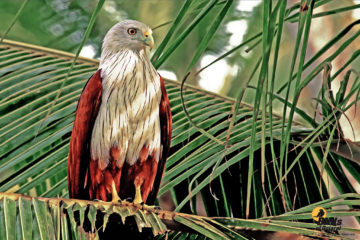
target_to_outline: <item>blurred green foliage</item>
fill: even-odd
[[[29,2],[6,38],[14,40],[75,53],[82,38],[92,12],[98,1],[88,0],[75,1],[65,0],[38,0]],[[107,31],[116,23],[124,19],[135,19],[143,22],[154,28],[165,23],[168,23],[154,30],[155,44],[159,44],[169,29],[183,2],[178,0],[137,0],[133,1],[123,0],[107,0],[102,8],[86,45],[92,45],[96,52],[95,59],[100,57],[102,40]],[[198,26],[160,68],[174,72],[179,80],[187,73],[185,71],[202,38],[209,28],[214,18],[225,3],[220,1],[212,12],[202,20]],[[261,18],[260,5],[255,14],[241,12],[236,9],[237,0],[230,10],[207,49],[207,53],[218,55],[225,52],[225,48],[229,43],[230,33],[226,31],[226,23],[234,20],[245,19],[255,19],[255,27],[250,29],[249,34],[259,31],[262,26],[258,22]],[[1,0],[0,5],[0,35],[6,31],[23,0]],[[192,5],[189,15],[185,18],[181,26],[173,36],[174,39],[189,23],[208,1],[203,0]],[[228,59],[231,64],[247,65],[246,61],[253,62],[253,60],[243,57],[239,59],[237,54],[233,59]],[[197,79],[193,79],[191,83],[197,85]],[[210,71],[216,70],[216,64]]]
[[[90,0],[73,1],[69,0],[34,0],[28,2],[23,12],[8,35],[8,39],[34,44],[70,52],[75,52],[82,38],[92,12],[98,1]],[[169,29],[184,1],[176,0],[106,0],[89,38],[86,44],[91,46],[96,50],[95,58],[99,58],[101,51],[101,41],[108,30],[116,23],[124,19],[135,19],[143,22],[155,29],[154,36],[156,44],[160,43]],[[248,0],[236,0],[204,54],[210,54],[218,56],[229,50],[229,41],[231,34],[226,28],[228,22],[246,19],[248,26],[242,40],[247,40],[262,30],[262,18],[263,4],[258,5],[252,12],[241,11],[236,7],[242,2],[246,5]],[[180,81],[185,75],[187,67],[202,38],[208,30],[213,19],[226,1],[219,1],[215,9],[206,16],[189,36],[166,61],[160,68],[174,72]],[[229,65],[238,67],[240,79],[236,79],[230,75],[226,77],[224,85],[218,92],[224,95],[235,96],[241,83],[248,80],[261,55],[261,45],[253,45],[257,40],[248,45],[241,48],[225,59]],[[294,39],[294,23],[289,23],[285,25],[279,61],[278,76],[287,76],[289,60],[291,58]],[[23,0],[1,0],[0,5],[0,35],[6,31]],[[338,14],[334,16],[327,16],[328,28],[335,32],[351,21],[348,14]],[[172,38],[178,37],[176,33],[181,33],[185,28],[208,1],[204,0],[193,3],[187,17]],[[332,1],[325,10],[333,9],[354,4],[352,0]],[[318,32],[310,37],[312,42],[322,38],[327,40],[326,32]],[[254,93],[251,89],[245,96],[246,101],[251,102]],[[319,78],[314,85],[316,93],[322,84]],[[198,85],[199,77],[188,80],[191,84]],[[208,71],[216,71],[218,67],[215,63]],[[255,75],[251,84],[256,85],[257,74]],[[359,68],[359,60],[352,65]],[[297,2],[288,0],[288,5]],[[279,85],[282,81],[274,81]]]
[[[9,39],[71,52],[75,52],[82,38],[92,12],[98,1],[90,0],[73,1],[69,0],[31,0],[27,5],[7,37]],[[184,1],[180,0],[107,0],[102,8],[86,45],[91,45],[96,52],[95,59],[100,57],[102,40],[107,31],[116,23],[124,19],[134,19],[144,22],[154,29],[155,44],[160,44],[176,16]],[[241,11],[238,7],[240,3],[247,4],[254,0],[236,0],[203,55],[210,54],[218,57],[233,47],[229,41],[232,35],[227,28],[229,22],[242,20],[246,20],[247,26],[243,41],[262,31],[263,4],[259,4],[251,11]],[[197,26],[160,68],[174,72],[179,81],[186,75],[186,68],[190,62],[203,37],[210,27],[213,20],[221,9],[226,1],[219,1],[215,7]],[[218,92],[223,95],[236,96],[238,89],[244,86],[243,82],[248,80],[261,55],[261,44],[255,44],[260,38],[232,53],[226,60],[230,67],[236,66],[239,70],[238,77],[233,77],[229,70],[228,75],[218,81],[224,81],[224,85]],[[314,19],[314,23],[324,19],[326,24],[324,33],[313,30],[310,35],[310,45],[308,51],[309,56],[316,52],[317,41],[326,41],[341,29],[352,21],[351,16],[351,10],[343,13]],[[277,71],[279,76],[287,78],[289,69],[289,62],[293,53],[293,47],[295,39],[296,23],[285,23]],[[6,30],[24,0],[1,0],[0,5],[0,32],[1,36]],[[177,37],[208,2],[207,0],[193,2],[187,15],[173,36],[172,40]],[[317,77],[304,92],[305,97],[315,97],[321,86],[321,77]],[[316,11],[320,12],[335,9],[354,4],[354,0],[346,0],[342,1],[330,1],[325,8]],[[251,103],[254,96],[254,91],[250,89],[246,91],[244,100]],[[308,101],[302,104],[307,110],[313,111],[314,106]],[[187,81],[196,86],[201,77],[198,76]],[[219,65],[215,64],[205,71],[214,72],[218,71]],[[275,83],[275,90],[284,82],[277,78]],[[255,86],[258,76],[256,72],[250,84]],[[360,66],[360,61],[355,61],[351,66],[356,69]],[[298,1],[288,0],[288,7]],[[201,58],[193,71],[199,70]],[[234,28],[244,28],[241,24],[234,24]],[[275,102],[275,107],[279,103]]]

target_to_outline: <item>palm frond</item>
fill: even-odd
[[[140,236],[144,239],[176,239],[175,233],[194,237],[199,236],[204,236],[210,239],[249,239],[256,234],[260,234],[264,237],[270,232],[285,232],[293,234],[317,237],[337,237],[337,234],[320,232],[316,229],[317,225],[298,220],[311,219],[311,207],[319,206],[328,207],[332,206],[349,205],[351,200],[344,200],[348,198],[360,199],[360,195],[345,195],[323,202],[317,203],[299,210],[275,217],[266,219],[248,220],[232,218],[218,217],[212,218],[155,209],[151,207],[127,203],[121,203],[117,204],[104,202],[96,202],[74,199],[29,197],[24,195],[0,193],[0,238],[5,239],[13,239],[17,238],[28,239],[65,239],[69,238],[78,239],[95,239],[106,236],[108,230],[115,227],[119,229],[126,223],[127,225],[124,231],[131,232],[135,236]],[[328,216],[360,216],[360,211],[341,210],[341,211],[328,211]],[[360,233],[359,229],[347,228],[342,228],[341,233],[354,234]],[[268,231],[262,233],[258,231]]]
[[[168,191],[173,192],[177,210],[190,211],[189,200],[198,198],[198,192],[208,208],[208,215],[232,215],[238,217],[245,217],[245,204],[243,196],[246,192],[246,184],[249,173],[253,179],[254,192],[250,196],[255,200],[254,205],[261,202],[266,204],[261,209],[251,207],[250,217],[264,216],[264,211],[271,215],[283,213],[285,209],[279,187],[277,159],[273,159],[270,147],[267,143],[265,151],[268,160],[264,163],[259,162],[260,139],[264,136],[268,144],[271,133],[274,139],[273,149],[278,152],[280,148],[279,141],[283,124],[280,118],[275,116],[270,121],[269,114],[265,119],[260,116],[255,119],[254,171],[245,174],[242,169],[248,169],[248,161],[250,149],[253,108],[245,104],[240,104],[229,135],[228,130],[233,111],[234,99],[224,97],[187,85],[184,92],[185,102],[191,118],[202,128],[222,141],[228,141],[228,147],[215,143],[199,133],[188,120],[181,106],[180,83],[170,80],[166,81],[174,121],[171,152],[167,162],[166,170],[159,196]],[[34,196],[67,197],[67,183],[66,174],[68,147],[77,100],[87,79],[97,69],[98,61],[79,57],[51,113],[41,125],[41,120],[45,117],[67,72],[73,58],[72,54],[6,40],[0,47],[1,64],[0,69],[0,111],[2,116],[0,120],[0,191],[16,192]],[[288,153],[290,159],[295,159],[285,173],[291,178],[286,184],[297,184],[296,189],[290,189],[286,194],[296,208],[328,198],[327,187],[321,176],[314,153],[322,159],[321,145],[315,148],[314,142],[332,121],[330,116],[315,132],[296,123],[291,131],[297,139],[305,134],[312,137],[310,142],[297,142],[292,138],[291,143],[299,146]],[[335,166],[340,165],[335,160],[326,161],[324,168],[333,181],[348,184],[336,184],[341,193],[355,192],[343,171],[338,170]],[[354,163],[342,157],[342,164],[349,168],[359,167]],[[265,172],[265,183],[261,182],[261,167]],[[306,197],[297,193],[306,192]],[[351,171],[357,179],[358,173]],[[228,203],[226,207],[222,207],[224,202]],[[328,153],[332,159],[334,153]]]

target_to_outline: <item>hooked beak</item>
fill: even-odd
[[[144,35],[144,41],[143,39],[144,44],[150,47],[150,51],[151,51],[154,45],[154,39],[153,39],[151,30],[149,30],[145,32]]]

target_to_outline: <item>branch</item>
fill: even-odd
[[[125,202],[117,203],[61,198],[55,198],[33,197],[11,193],[0,193],[0,239],[3,232],[8,233],[8,228],[17,229],[37,228],[32,224],[37,221],[40,233],[43,229],[42,224],[46,224],[45,229],[54,229],[44,233],[61,236],[61,234],[69,234],[69,231],[73,235],[81,234],[90,237],[100,235],[109,230],[109,224],[113,225],[112,230],[116,230],[117,233],[122,233],[132,227],[132,232],[137,225],[139,235],[144,228],[148,237],[150,228],[154,236],[164,234],[165,238],[169,232],[175,231],[183,233],[200,234],[213,239],[231,239],[238,238],[245,239],[249,238],[262,239],[310,239],[303,236],[324,237],[338,237],[338,234],[327,233],[315,230],[316,224],[303,223],[299,222],[295,228],[293,220],[285,221],[265,219],[242,219],[219,217],[206,217],[157,209],[153,207]],[[20,227],[15,227],[18,223]],[[347,229],[349,232],[353,229]],[[28,227],[24,227],[27,223]],[[119,229],[123,227],[121,231]]]

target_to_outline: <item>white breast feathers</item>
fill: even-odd
[[[155,157],[158,161],[160,146],[160,130],[159,107],[161,99],[161,93],[160,78],[150,61],[144,53],[126,50],[116,53],[110,53],[102,57],[101,63],[99,68],[101,68],[103,90],[102,95],[102,100],[92,133],[91,144],[91,158],[99,161],[100,168],[103,169],[109,164],[111,148],[116,148],[120,150],[120,158],[115,160],[118,167],[121,167],[125,161],[132,166],[138,160],[140,151],[144,147],[149,147],[149,156],[154,150]]]

